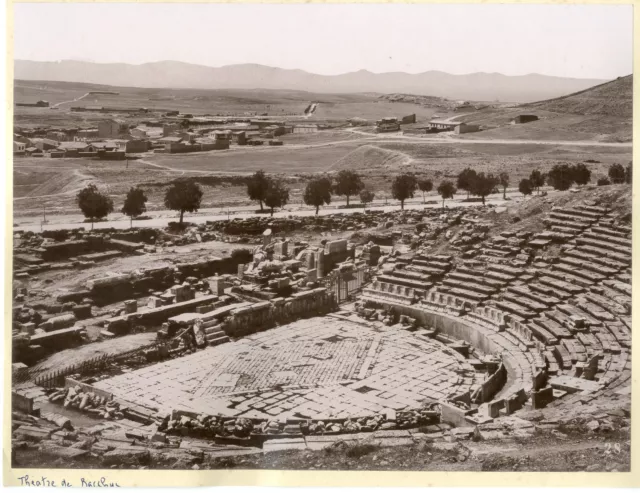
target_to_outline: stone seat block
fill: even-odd
[[[460,269],[449,273],[447,278],[450,278],[465,282],[472,282],[481,284],[484,286],[490,287],[496,289],[503,287],[505,283],[501,281],[497,281],[489,278],[483,277],[482,274],[475,274],[471,275],[464,272],[460,272]]]
[[[562,283],[561,285],[563,290],[576,294],[582,292],[593,284],[593,283],[569,273],[565,270],[545,269],[539,272],[544,276],[554,278]],[[543,278],[538,279],[544,283]]]
[[[583,236],[576,238],[576,244],[581,245],[591,246],[615,253],[619,256],[623,258],[630,258],[631,254],[631,249],[625,246],[617,245],[611,243],[598,240]]]
[[[491,295],[496,291],[494,288],[488,287],[478,283],[466,281],[462,281],[455,279],[448,279],[443,280],[444,285],[466,290],[470,291],[474,291],[489,297]]]
[[[546,310],[547,306],[522,296],[512,293],[506,292],[501,296],[503,296],[503,300],[514,304],[515,305],[519,305],[532,312],[540,312]]]
[[[558,339],[552,334],[543,327],[539,325],[535,324],[530,324],[529,327],[532,333],[535,337],[546,345],[551,346],[558,344]]]
[[[421,289],[425,290],[430,288],[433,284],[429,282],[408,279],[402,278],[392,275],[383,274],[376,277],[378,281],[416,289]]]
[[[568,232],[573,231],[577,233],[581,231],[589,225],[585,225],[577,224],[574,222],[565,221],[549,218],[545,218],[547,219],[543,219],[543,224],[553,229],[556,228],[562,228],[560,231],[568,233]]]
[[[508,286],[507,291],[515,294],[521,296],[528,298],[535,302],[545,306],[545,307],[556,304],[560,302],[560,300],[551,296],[543,296],[536,292],[521,286]]]
[[[524,319],[532,318],[536,316],[536,313],[529,310],[513,303],[506,301],[496,301],[496,306],[502,310],[507,312],[512,313]]]
[[[592,231],[606,237],[611,237],[622,238],[626,239],[628,237],[627,233],[620,231],[610,227],[600,226],[594,226],[590,229]]]
[[[613,268],[605,265],[598,259],[577,251],[566,252],[562,259],[563,263],[573,266],[578,269],[587,269],[600,275],[605,276],[610,276],[618,272],[619,268]]]
[[[565,327],[561,324],[554,320],[546,318],[537,318],[532,320],[532,324],[536,325],[544,329],[554,336],[556,339],[568,338],[572,337],[572,333]]]
[[[461,288],[454,288],[449,291],[449,293],[455,296],[476,302],[480,302],[486,300],[488,296],[480,293]]]
[[[606,277],[590,270],[591,266],[586,264],[580,267],[562,262],[554,265],[552,269],[564,272],[572,276],[568,279],[577,284],[588,288],[592,283],[597,283],[605,279]],[[580,284],[581,281],[584,284]]]
[[[552,212],[557,212],[562,214],[579,218],[583,218],[589,220],[597,220],[605,213],[601,212],[597,212],[589,209],[584,206],[573,208],[557,208]]]
[[[547,296],[553,297],[557,299],[564,299],[569,298],[572,294],[562,290],[554,288],[550,286],[538,283],[533,282],[528,284],[528,288],[532,291],[541,293]]]
[[[556,358],[561,369],[568,370],[572,367],[571,356],[564,346],[560,345],[555,345],[552,349],[553,354]]]
[[[591,231],[592,232],[583,232],[582,237],[584,238],[588,238],[605,243],[617,245],[627,249],[630,251],[632,247],[632,243],[630,239],[606,235],[599,233]]]
[[[577,248],[579,251],[589,253],[595,256],[599,257],[604,260],[610,260],[622,264],[623,267],[630,265],[630,260],[629,255],[625,254],[620,254],[616,252],[608,250],[605,245],[595,246],[586,244],[582,244],[578,243],[578,247]]]
[[[559,211],[553,211],[549,213],[549,217],[555,220],[571,222],[584,228],[594,222],[596,218],[589,218]]]

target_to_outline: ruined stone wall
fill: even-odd
[[[232,311],[229,318],[225,322],[222,327],[226,334],[231,337],[239,337],[268,329],[276,325],[293,321],[305,317],[325,314],[335,309],[335,300],[324,287],[298,293],[286,298],[276,298],[272,300],[256,303],[245,307],[241,307]]]
[[[164,291],[176,284],[176,276],[184,278],[192,276],[197,277],[209,277],[219,274],[235,274],[241,259],[226,257],[224,258],[214,258],[201,261],[177,264],[178,265],[145,270],[140,273],[124,274],[90,281],[87,285],[91,297],[98,305],[111,303],[148,295],[149,290]]]
[[[507,370],[503,362],[501,362],[497,370],[481,385],[482,393],[482,402],[488,402],[505,386],[507,379]]]

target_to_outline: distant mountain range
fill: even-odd
[[[265,89],[298,90],[321,93],[405,93],[477,101],[530,102],[554,98],[582,90],[607,81],[598,79],[586,79],[566,78],[532,74],[521,76],[508,76],[497,73],[478,73],[462,75],[455,75],[437,71],[430,71],[418,74],[395,72],[377,74],[364,70],[332,76],[319,75],[300,70],[283,69],[254,64],[229,65],[217,68],[174,61],[165,61],[136,65],[65,60],[57,62],[47,62],[15,60],[14,75],[15,79],[78,82],[120,86],[156,88],[227,89]]]

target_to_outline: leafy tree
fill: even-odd
[[[351,195],[357,195],[360,191],[364,189],[364,185],[358,174],[350,170],[341,170],[337,175],[334,190],[335,194],[341,196],[346,196],[347,202],[347,206],[349,206],[349,200]]]
[[[597,180],[597,185],[600,186],[604,186],[612,184],[610,183],[612,182],[608,179],[610,178],[602,177]]]
[[[271,216],[273,216],[274,208],[286,205],[289,199],[289,191],[282,181],[271,180],[264,197],[264,202],[271,210]]]
[[[501,172],[499,176],[499,183],[503,188],[503,199],[507,200],[506,199],[506,190],[509,184],[509,177],[508,173],[504,172]]]
[[[532,171],[529,178],[532,188],[536,190],[537,194],[539,194],[540,187],[545,185],[546,178],[546,174],[543,173],[536,169]]]
[[[578,163],[572,167],[573,175],[574,182],[578,185],[584,185],[590,182],[591,176],[591,171],[586,165],[582,163]]]
[[[522,196],[530,195],[532,194],[533,188],[529,179],[525,178],[520,181],[519,186],[519,191],[524,195]]]
[[[473,180],[470,192],[474,195],[481,197],[483,206],[485,203],[485,197],[493,192],[496,186],[499,182],[498,178],[491,174],[486,175],[482,172],[477,174],[474,180]]]
[[[247,183],[247,192],[250,199],[259,202],[261,211],[264,211],[263,205],[266,192],[270,184],[270,178],[265,174],[263,170],[259,170],[251,177]]]
[[[399,200],[401,204],[401,210],[404,210],[404,203],[407,198],[413,198],[417,185],[417,180],[414,174],[407,173],[397,175],[392,183],[392,187],[391,189],[393,198]]]
[[[368,203],[370,203],[374,200],[375,196],[374,192],[371,191],[366,189],[364,189],[359,193],[360,200],[365,206],[365,208]]]
[[[108,195],[100,192],[94,184],[90,184],[79,192],[76,197],[77,204],[85,217],[91,220],[92,228],[93,230],[94,220],[106,217],[109,213],[113,212],[113,201]]]
[[[470,192],[477,175],[476,171],[470,168],[467,168],[458,174],[457,181],[457,188],[463,190],[467,191],[467,198],[469,198]]]
[[[138,187],[131,187],[127,195],[123,206],[121,210],[122,213],[130,217],[130,227],[132,227],[132,220],[146,211],[146,206],[147,198],[143,190]]]
[[[628,184],[632,184],[632,162],[630,162],[626,168],[625,175],[625,182]]]
[[[319,209],[320,206],[331,203],[331,194],[332,184],[330,179],[325,177],[314,179],[307,184],[303,196],[305,204],[313,206],[316,208],[316,215],[318,215]]]
[[[445,200],[453,197],[457,191],[455,185],[450,181],[444,181],[438,186],[437,191],[443,199],[443,211],[444,209]]]
[[[426,193],[430,192],[433,188],[433,183],[431,180],[427,179],[422,179],[418,180],[418,188],[422,191],[423,195],[423,203],[425,203],[425,193]]]
[[[624,168],[621,164],[615,163],[610,166],[608,173],[608,175],[612,183],[616,184],[625,183],[625,172]]]
[[[562,191],[568,190],[574,182],[574,171],[573,167],[566,164],[555,165],[548,174],[548,182],[554,189]]]
[[[200,207],[203,193],[198,184],[191,180],[175,182],[167,191],[164,200],[164,204],[168,209],[180,211],[180,219],[179,224],[182,225],[184,212],[197,212]]]

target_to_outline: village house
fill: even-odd
[[[42,151],[57,149],[60,144],[56,141],[44,138],[37,138],[32,140],[32,144],[37,148]]]
[[[75,140],[84,140],[92,138],[97,138],[99,135],[99,130],[96,128],[92,128],[88,129],[79,129],[76,135]]]
[[[126,142],[125,147],[125,151],[128,153],[141,153],[149,151],[151,147],[150,141],[146,140],[137,139],[133,139]]]
[[[450,121],[445,121],[433,120],[429,122],[428,133],[449,132],[453,132],[456,134],[461,134],[465,133],[476,132],[480,130],[479,125],[473,125],[462,122]]]
[[[147,131],[139,127],[136,127],[130,130],[130,132],[131,136],[138,139],[144,139],[148,137]]]
[[[318,131],[318,126],[315,124],[301,124],[299,125],[294,125],[293,130],[293,134],[300,133],[313,133]]]
[[[31,145],[31,141],[29,138],[19,134],[14,133],[13,140],[14,142],[18,142],[23,143],[27,146],[29,146]]]
[[[65,157],[79,157],[81,153],[95,152],[95,149],[89,144],[82,142],[63,142],[59,145],[58,149],[65,152]]]
[[[21,155],[25,154],[26,144],[22,142],[18,142],[14,141],[13,144],[13,154],[16,155]]]
[[[98,127],[98,136],[101,138],[121,138],[121,137],[129,134],[129,125],[122,120],[110,119],[99,122]]]

